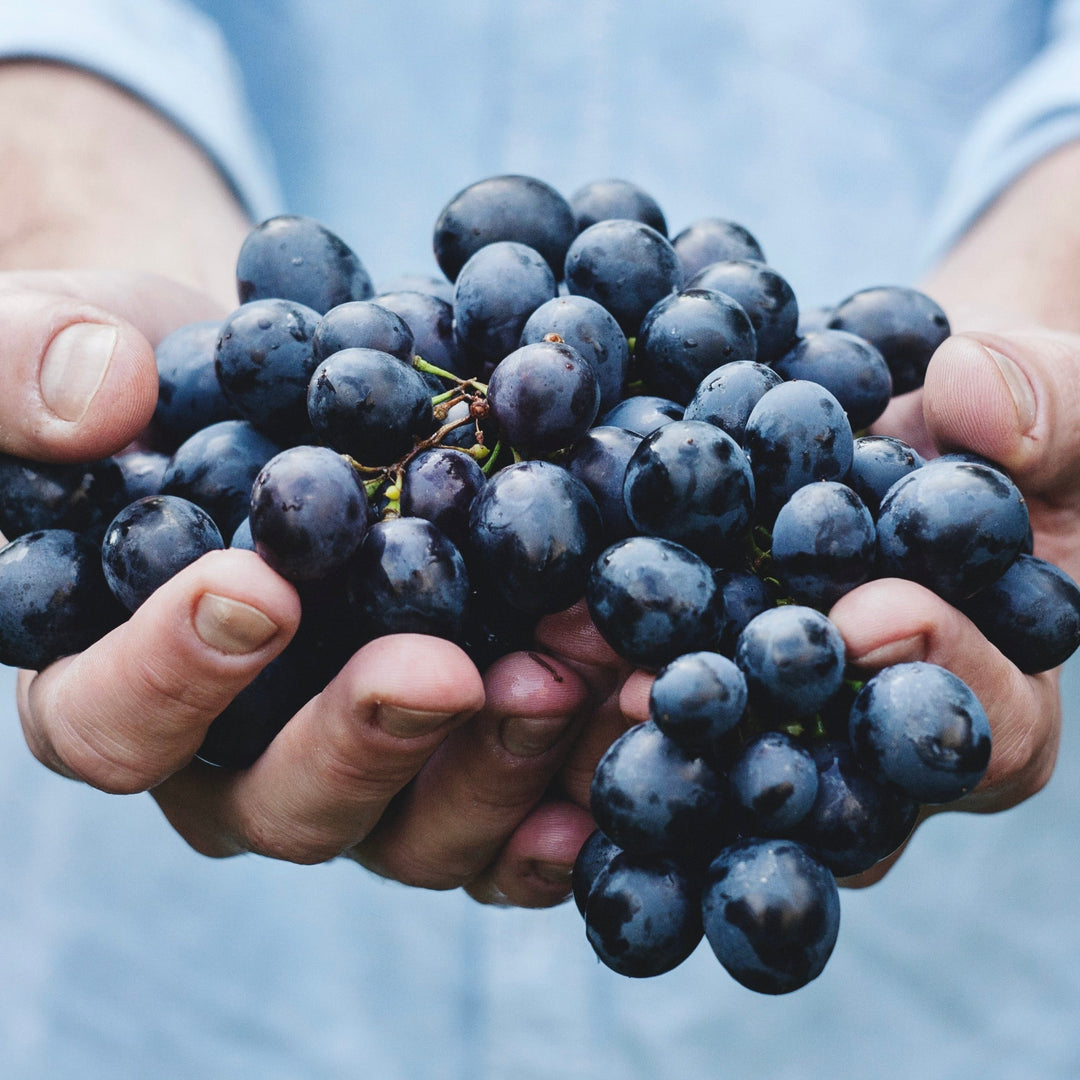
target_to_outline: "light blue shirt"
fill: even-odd
[[[1062,1078],[1080,1076],[1080,925],[1073,914],[1080,889],[1080,739],[1071,716],[1056,777],[1040,796],[1002,816],[944,815],[926,824],[881,886],[843,895],[840,941],[822,977],[783,999],[762,998],[734,984],[703,945],[687,964],[658,980],[623,980],[594,960],[572,904],[545,912],[484,909],[460,894],[425,893],[375,879],[346,863],[304,869],[249,857],[214,863],[193,853],[167,826],[149,797],[111,797],[56,777],[35,763],[23,744],[12,706],[0,728],[0,1043],[0,1076],[27,1079],[128,1077],[376,1078],[383,1080],[724,1077]],[[618,175],[641,183],[663,206],[672,234],[699,216],[726,216],[746,225],[807,306],[837,300],[862,285],[914,281],[924,264],[1032,160],[1080,133],[1080,4],[990,0],[680,2],[620,4],[612,0],[369,4],[334,1],[186,4],[171,0],[0,2],[0,51],[86,65],[139,92],[201,141],[258,217],[283,208],[318,216],[354,246],[377,281],[432,269],[431,230],[441,206],[469,181],[507,171],[535,174],[569,194],[589,180]]]

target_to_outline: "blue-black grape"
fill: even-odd
[[[105,577],[112,592],[129,611],[135,611],[154,591],[180,571],[208,552],[224,548],[222,537],[210,514],[189,500],[169,495],[151,495],[133,502],[117,515],[106,530],[101,549],[101,558]]]
[[[402,316],[376,301],[349,301],[326,312],[317,324],[312,336],[312,350],[317,363],[341,349],[353,347],[377,349],[388,353],[407,363],[411,363],[414,352],[414,334]]]
[[[710,567],[702,558],[680,544],[657,537],[634,536],[610,546],[597,558],[588,575],[586,598],[589,612],[597,630],[620,656],[636,665],[656,671],[683,653],[714,648],[718,633],[717,586]]]
[[[731,798],[739,816],[740,828],[745,834],[755,836],[778,836],[787,834],[806,817],[815,802],[818,786],[817,766],[811,754],[792,737],[782,731],[766,731],[747,743],[731,766],[728,775]]]
[[[741,445],[744,439],[746,423],[754,407],[765,393],[783,381],[780,375],[770,367],[751,360],[726,363],[706,375],[698,385],[683,414],[683,419],[709,422],[721,428]]]
[[[701,891],[696,877],[669,860],[642,860],[626,853],[615,856],[598,874],[587,897],[584,914],[587,938],[601,961],[621,975],[638,978],[654,977],[674,969],[692,954],[702,938]]]
[[[81,652],[122,622],[126,613],[111,594],[103,573],[99,545],[68,529],[51,529],[26,532],[0,549],[0,664],[38,671],[61,657]]]
[[[593,884],[601,872],[621,850],[616,844],[603,834],[602,830],[596,829],[591,833],[578,852],[572,872],[572,894],[580,914],[584,916],[587,899]]]
[[[820,975],[835,945],[839,930],[840,908],[838,889],[831,873],[802,845],[787,839],[749,839],[738,842],[723,850],[710,865],[702,899],[704,933],[717,957],[729,973],[744,986],[761,993],[784,994],[801,988]]]
[[[279,215],[263,222],[250,231],[241,246],[236,267],[238,294],[241,304],[254,300],[275,298],[293,301],[313,309],[321,314],[342,303],[370,298],[373,292],[371,280],[360,259],[343,240],[315,219],[298,215]]]
[[[558,612],[582,597],[590,567],[599,552],[602,539],[601,513],[587,487],[558,465],[542,461],[528,461],[504,468],[492,476],[472,505],[470,520],[470,547],[475,566],[483,573],[487,585],[520,610],[536,614]]]
[[[847,482],[860,496],[872,515],[876,517],[882,500],[894,483],[924,464],[921,455],[910,446],[898,438],[882,435],[865,435],[854,440],[852,464],[848,474]]]
[[[909,662],[886,667],[870,678],[857,695],[850,712],[850,738],[860,764],[874,775],[896,786],[921,803],[942,803],[954,801],[975,787],[985,772],[991,752],[991,734],[988,718],[977,697],[959,677],[941,666],[924,662]]]
[[[681,231],[673,238],[672,243],[683,269],[685,280],[689,280],[707,265],[719,261],[739,259],[765,261],[765,257],[759,242],[744,226],[726,219],[716,218],[703,218],[692,223]]]
[[[627,515],[623,492],[625,475],[628,462],[642,440],[642,436],[621,427],[599,425],[593,427],[570,446],[559,462],[570,474],[584,483],[596,500],[602,516],[605,547],[632,534],[635,530]]]
[[[249,523],[255,550],[277,572],[291,581],[320,580],[342,570],[361,542],[372,517],[367,499],[355,471],[341,455],[326,447],[304,445],[286,449],[266,462],[253,483],[250,500]]]
[[[599,425],[621,427],[642,436],[647,436],[664,424],[683,417],[684,407],[673,400],[655,395],[635,395],[625,399],[602,416],[599,421]]]
[[[481,468],[470,455],[460,450],[442,446],[426,450],[410,459],[402,475],[400,505],[402,515],[425,518],[434,524],[462,551],[468,543],[471,504],[484,486],[486,478]]]
[[[569,202],[575,218],[575,227],[578,232],[600,221],[615,218],[624,218],[640,221],[650,226],[663,235],[667,236],[667,223],[661,208],[655,199],[635,183],[621,179],[595,180],[583,186],[571,195]]]
[[[749,315],[735,299],[722,293],[694,287],[661,298],[649,309],[641,323],[635,346],[635,362],[638,374],[652,392],[672,399],[684,405],[690,401],[702,380],[718,367],[729,363],[754,361],[758,353],[756,334]]]
[[[624,498],[628,518],[639,532],[672,540],[691,549],[710,562],[717,562],[736,549],[749,525],[754,507],[754,480],[748,459],[737,443],[724,431],[706,422],[680,420],[664,425],[643,440],[628,462],[624,483]]]
[[[377,295],[374,300],[378,305],[400,316],[408,326],[413,336],[413,352],[430,364],[459,376],[470,376],[476,374],[476,369],[469,367],[454,335],[452,297],[444,298],[417,291],[400,290]]]

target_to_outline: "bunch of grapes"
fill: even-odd
[[[647,720],[613,742],[596,769],[590,802],[597,827],[575,864],[573,891],[598,958],[617,972],[639,978],[672,970],[706,937],[723,966],[748,988],[784,994],[817,977],[831,953],[839,927],[838,879],[867,870],[905,842],[923,805],[955,801],[979,783],[990,757],[990,724],[976,696],[956,675],[929,663],[896,664],[863,681],[826,611],[846,592],[877,576],[912,579],[956,605],[1023,672],[1057,667],[1080,644],[1080,590],[1060,569],[1034,556],[1025,500],[995,464],[964,454],[926,460],[899,439],[864,434],[894,396],[917,388],[949,322],[929,296],[902,286],[865,288],[831,308],[800,314],[794,293],[746,228],[724,219],[701,219],[671,238],[657,202],[629,181],[592,182],[568,200],[537,178],[502,175],[472,184],[448,202],[435,223],[434,252],[445,279],[410,277],[377,294],[358,255],[316,220],[278,216],[251,230],[237,258],[238,306],[223,322],[186,325],[159,343],[159,399],[144,449],[78,466],[0,459],[0,663],[35,669],[89,646],[135,611],[160,584],[212,548],[249,547],[298,588],[304,613],[295,639],[212,724],[198,756],[224,769],[249,767],[303,702],[320,691],[358,647],[381,635],[414,631],[458,641],[481,667],[531,642],[537,619],[585,599],[597,630],[624,660],[654,673]]]

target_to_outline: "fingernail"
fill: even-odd
[[[413,738],[433,732],[450,720],[454,714],[411,709],[388,703],[382,703],[377,706],[375,717],[377,723],[390,735],[401,738]]]
[[[573,869],[572,865],[538,862],[533,862],[533,869],[536,874],[551,884],[562,886],[570,884]]]
[[[224,653],[239,655],[253,652],[269,641],[279,630],[278,625],[260,610],[243,602],[206,592],[199,600],[195,610],[194,624],[197,635],[205,644]]]
[[[566,729],[570,718],[562,716],[549,717],[506,717],[500,725],[500,739],[505,749],[514,756],[527,757],[537,756],[550,749],[559,741]]]
[[[991,348],[984,346],[996,364],[1009,390],[1015,405],[1020,433],[1026,433],[1034,426],[1036,418],[1036,401],[1030,382],[1019,366],[1010,358]]]
[[[118,331],[116,327],[101,323],[79,322],[68,326],[55,335],[44,354],[39,379],[42,398],[49,409],[64,421],[75,422],[81,419],[86,412],[105,376],[118,339]]]
[[[895,664],[922,660],[926,657],[927,645],[924,635],[915,635],[887,643],[859,656],[849,656],[849,660],[853,665],[877,670]]]

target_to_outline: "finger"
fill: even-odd
[[[553,802],[540,805],[515,831],[493,864],[467,886],[466,890],[474,899],[487,904],[536,908],[553,906],[567,899],[571,891],[571,876],[575,859],[582,845],[595,828],[595,823],[588,813],[574,803]]]
[[[472,879],[487,866],[542,797],[574,738],[588,702],[588,687],[565,665],[532,654],[516,653],[498,660],[485,675],[486,704],[483,710],[463,726],[450,733],[407,789],[395,800],[370,836],[352,855],[359,862],[383,876],[421,887],[442,889],[457,887]]]
[[[205,316],[207,302],[197,300],[197,295],[158,278],[141,279],[129,274],[133,294],[123,295],[119,281],[108,277],[92,289],[93,276],[69,282],[72,288],[82,280],[99,303],[78,295],[38,288],[14,288],[12,279],[38,279],[43,287],[61,275],[0,275],[0,329],[3,343],[0,359],[0,449],[19,457],[43,461],[88,461],[108,455],[128,444],[148,422],[157,401],[158,379],[151,342],[199,311]]]
[[[1024,675],[981,635],[972,622],[930,591],[914,583],[895,579],[884,579],[866,584],[842,597],[829,614],[844,637],[850,662],[870,672],[900,662],[924,660],[950,669],[967,683],[985,708],[992,730],[992,752],[987,770],[977,789],[951,807],[985,811],[1006,809],[1042,789],[1053,770],[1059,740],[1061,716],[1056,675],[1048,672],[1033,676]]]
[[[81,654],[57,662],[36,675],[24,674],[20,683],[20,712],[26,741],[37,758],[54,770],[110,792],[127,793],[149,789],[184,765],[197,750],[211,721],[248,682],[287,645],[301,615],[296,592],[250,551],[212,551],[163,585],[127,621]]]
[[[217,856],[249,851],[294,862],[321,862],[340,855],[366,837],[392,800],[412,779],[450,732],[484,705],[484,688],[479,674],[464,652],[451,642],[413,633],[378,638],[358,651],[328,686],[287,723],[260,758],[245,772],[228,773],[195,765],[155,788],[155,797],[172,824],[199,852]]]
[[[926,426],[923,410],[923,390],[919,389],[893,398],[883,413],[869,428],[871,434],[891,435],[904,441],[924,457],[933,457],[939,452]]]

